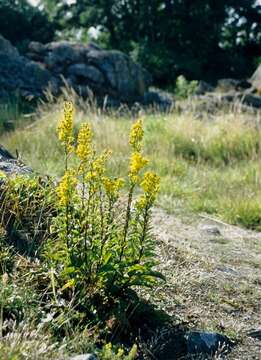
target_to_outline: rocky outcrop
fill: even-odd
[[[40,64],[55,77],[55,83],[53,83],[53,91],[58,92],[60,87],[66,83],[82,96],[87,98],[91,91],[98,98],[108,97],[121,102],[131,103],[142,99],[151,82],[151,78],[148,72],[139,65],[132,61],[130,57],[119,51],[107,51],[102,49],[96,45],[91,43],[87,45],[80,44],[65,41],[61,42],[53,42],[45,45],[35,42],[30,43],[27,57]]]
[[[36,97],[42,96],[44,90],[52,80],[52,75],[48,70],[36,63],[22,56],[20,56],[18,50],[12,46],[10,42],[5,39],[0,34],[0,97],[4,97],[15,92],[19,92],[19,94],[25,97],[29,96]]]
[[[244,80],[241,80],[230,78],[219,79],[218,81],[216,90],[220,92],[235,92],[233,91],[241,92],[251,87],[251,85],[248,81]]]
[[[104,50],[92,43],[85,45],[65,41],[61,42],[53,42],[45,45],[40,43],[34,42],[30,43],[26,57],[19,54],[18,50],[11,45],[11,43],[0,36],[0,97],[16,92],[25,97],[41,97],[46,89],[49,88],[53,94],[58,95],[65,84],[72,88],[80,95],[85,98],[91,95],[102,101],[106,98],[107,103],[112,102],[113,104],[141,102],[151,83],[151,77],[149,73],[138,64],[132,61],[130,57],[119,51],[108,51]]]

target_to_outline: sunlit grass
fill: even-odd
[[[161,177],[161,190],[160,205],[172,212],[180,211],[203,212],[217,216],[228,222],[238,224],[255,229],[261,229],[261,164],[260,160],[261,152],[261,132],[256,121],[245,114],[229,112],[219,114],[210,121],[205,121],[196,120],[193,113],[184,114],[148,114],[143,116],[145,128],[145,151],[151,160],[150,167],[157,171]],[[0,142],[11,151],[18,149],[24,161],[39,173],[59,176],[63,171],[63,151],[57,141],[56,130],[57,122],[61,114],[61,106],[52,106],[40,112],[38,121],[29,128],[16,131],[1,138]],[[111,148],[114,154],[113,160],[110,164],[110,172],[119,175],[125,171],[126,160],[129,156],[128,133],[132,120],[131,115],[105,114],[87,109],[78,111],[76,117],[76,125],[86,120],[91,122],[94,129],[95,138],[98,149]]]

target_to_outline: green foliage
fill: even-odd
[[[53,0],[42,0],[47,10],[51,7],[51,12],[62,28],[80,28],[99,27],[102,34],[106,34],[108,39],[107,46],[129,52],[151,72],[158,84],[166,84],[173,85],[177,76],[183,74],[189,79],[200,79],[213,80],[222,77],[236,76],[240,77],[249,76],[254,68],[253,59],[260,55],[260,7],[255,0],[221,0],[217,2],[206,0],[181,0],[177,1],[167,0],[128,0],[124,1],[112,0],[100,0],[95,2],[91,0],[78,1],[70,5],[61,1],[57,7]]]
[[[112,347],[112,345],[113,344],[109,343],[105,345],[104,345],[102,350],[99,355],[100,359],[103,360],[112,360],[116,359],[121,360],[133,360],[136,358],[137,352],[137,346],[135,345],[134,344],[132,348],[129,353],[130,354],[125,355],[125,353],[124,349],[121,348],[119,349],[115,352]]]
[[[183,99],[195,94],[196,89],[198,84],[198,81],[189,81],[182,75],[181,75],[177,77],[176,84],[175,93],[177,97]]]
[[[16,246],[22,253],[24,252],[32,255],[39,251],[41,245],[49,236],[49,225],[52,213],[51,188],[51,184],[41,178],[22,176],[17,176],[12,178],[8,177],[4,177],[4,181],[1,186],[0,199],[0,206],[1,220],[0,225],[5,231],[10,242]]]
[[[250,195],[248,199],[244,199],[236,198],[232,201],[228,202],[224,202],[221,206],[223,206],[223,210],[226,215],[227,220],[234,224],[240,224],[241,226],[249,228],[257,231],[261,231],[261,209],[260,200]]]
[[[6,273],[10,272],[13,267],[14,262],[12,249],[9,245],[8,247],[5,242],[6,236],[4,229],[0,227],[0,276]]]
[[[48,20],[47,15],[31,5],[27,0],[0,0],[0,34],[10,41],[14,44],[19,45],[20,48],[24,48],[29,41],[33,41],[48,42],[54,37],[54,27]]]
[[[0,133],[13,130],[20,125],[25,125],[27,120],[23,114],[30,113],[35,109],[34,104],[28,102],[23,100],[14,94],[10,97],[3,97],[0,101]]]

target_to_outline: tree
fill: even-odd
[[[0,34],[9,40],[14,44],[22,47],[29,41],[33,40],[43,42],[48,42],[54,37],[54,28],[48,19],[46,13],[39,10],[30,5],[26,0],[0,0]]]
[[[161,84],[172,83],[179,74],[183,74],[190,79],[199,79],[214,80],[218,77],[233,76],[244,76],[253,69],[253,58],[260,55],[261,13],[261,7],[256,4],[256,0],[118,0],[79,0],[70,5],[65,1],[60,1],[56,8],[56,19],[62,27],[82,27],[87,29],[92,26],[100,28],[103,35],[107,34],[107,46],[128,52],[137,60],[143,63],[152,73],[156,81]],[[42,0],[44,4],[54,0]]]

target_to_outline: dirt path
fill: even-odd
[[[252,339],[246,334],[251,330],[261,328],[261,233],[254,232],[230,225],[205,217],[180,218],[173,215],[169,215],[161,209],[155,209],[153,216],[153,228],[158,240],[158,251],[160,259],[160,270],[164,272],[167,277],[167,283],[152,294],[160,306],[182,322],[193,328],[217,331],[239,340],[239,344],[227,358],[232,359],[261,359],[261,340]]]

